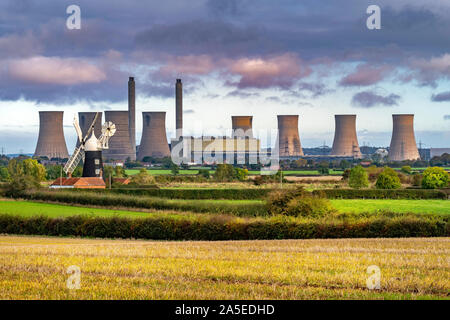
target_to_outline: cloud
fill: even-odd
[[[105,73],[96,66],[80,59],[52,57],[36,56],[34,57],[10,61],[8,68],[9,74],[11,78],[31,83],[41,84],[62,85],[73,85],[89,83],[97,83],[106,79]]]
[[[450,120],[450,115],[444,115],[443,119],[444,117],[444,120]]]
[[[235,84],[239,88],[266,88],[273,87],[288,88],[292,86],[296,80],[307,76],[311,73],[311,69],[301,61],[302,60],[295,55],[290,53],[285,54],[268,58],[247,58],[239,59],[231,63],[230,67],[230,72],[241,77],[239,81]]]
[[[367,86],[375,84],[383,80],[392,69],[392,68],[387,66],[375,67],[370,66],[366,64],[363,64],[358,66],[354,72],[349,74],[340,80],[339,85],[344,86]]]
[[[312,98],[316,98],[323,95],[333,92],[333,90],[331,89],[326,88],[325,84],[319,83],[312,83],[300,82],[298,86],[300,92],[304,92],[305,91],[309,93]]]
[[[230,92],[225,96],[228,97],[237,97],[243,99],[249,98],[252,97],[259,97],[259,94],[257,93],[252,93],[246,92],[239,90],[235,90]]]
[[[213,62],[211,57],[207,55],[191,55],[187,56],[173,56],[169,57],[165,65],[160,68],[159,71],[162,75],[169,76],[177,75],[178,76],[182,76],[183,74],[194,75],[204,75],[209,73],[213,71],[216,66]]]
[[[370,108],[381,105],[382,106],[391,106],[398,105],[398,101],[400,98],[400,96],[395,94],[390,94],[386,96],[369,91],[364,91],[358,93],[353,96],[352,101],[352,105],[356,107]]]
[[[405,80],[408,81],[414,79],[418,81],[420,86],[436,86],[436,81],[442,78],[449,79],[450,77],[450,54],[446,53],[440,56],[434,57],[427,59],[412,59],[409,66],[413,69],[412,74]]]
[[[450,101],[450,91],[445,91],[447,92],[442,92],[437,94],[433,94],[431,97],[431,101],[436,102],[443,102]]]

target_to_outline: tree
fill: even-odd
[[[178,165],[177,165],[173,163],[172,162],[171,171],[172,175],[176,175],[179,174],[179,169]]]
[[[121,166],[115,166],[114,171],[114,176],[118,178],[126,178],[127,176],[125,169]]]
[[[9,180],[9,173],[7,167],[0,167],[0,181],[1,181],[5,182]]]
[[[207,179],[211,178],[210,177],[210,173],[208,169],[199,169],[198,174],[198,175],[202,176]]]
[[[385,167],[384,169],[378,177],[375,185],[377,189],[397,189],[401,188],[401,182],[399,177],[396,171],[393,169],[389,167]]]
[[[22,160],[13,159],[9,162],[8,167],[8,172],[10,177],[9,182],[7,186],[6,194],[10,196],[17,196],[23,193],[28,190],[34,189],[40,187],[40,182],[45,180],[46,175],[46,171],[44,166],[38,163],[37,160],[32,159],[28,159]]]
[[[360,165],[358,165],[351,169],[349,177],[349,186],[356,189],[365,188],[369,186],[368,176],[366,170]]]
[[[248,171],[247,169],[235,168],[235,175],[238,180],[241,181],[247,180],[248,176]]]
[[[155,182],[155,178],[151,175],[148,172],[145,168],[141,168],[138,174],[131,176],[131,184],[143,185],[154,184]]]
[[[351,163],[349,161],[345,160],[341,160],[339,166],[341,167],[339,168],[346,169],[347,169],[351,167]]]
[[[407,165],[405,167],[404,165],[401,169],[402,172],[406,174],[411,174],[412,170],[411,166]]]
[[[429,167],[423,172],[422,185],[423,188],[429,189],[444,188],[448,186],[449,182],[449,175],[443,168],[435,167]]]
[[[232,165],[230,164],[218,164],[216,170],[214,174],[214,178],[218,181],[230,181],[234,180],[235,176],[235,171]]]
[[[63,169],[61,165],[51,165],[46,167],[46,179],[49,180],[54,180],[60,177],[62,172],[62,176],[66,178],[66,174]]]

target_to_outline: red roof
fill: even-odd
[[[98,177],[71,177],[69,178],[58,178],[50,185],[53,186],[63,186],[70,187],[70,186],[83,188],[84,187],[105,187],[105,183],[102,178]]]

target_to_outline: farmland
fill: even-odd
[[[0,236],[0,299],[448,299],[450,293],[448,258],[450,251],[450,241],[446,238],[294,240],[198,242],[169,242],[114,240],[95,240],[62,238]],[[71,264],[81,268],[81,289],[69,290],[66,286],[67,276],[66,271]],[[367,275],[366,270],[369,265],[379,266],[381,273],[380,290],[369,290],[366,286]]]
[[[320,175],[319,170],[287,170],[282,173],[287,176],[297,176],[295,175],[301,176]],[[171,169],[148,169],[147,172],[153,175],[167,175],[171,174]],[[195,175],[199,173],[199,169],[192,169],[186,170],[180,169],[178,174],[185,175]],[[127,175],[133,175],[139,173],[139,170],[135,169],[128,169],[125,171]],[[343,171],[341,170],[330,170],[329,175],[342,175]],[[262,173],[257,170],[249,170],[249,175],[258,175]],[[212,174],[216,171],[212,170],[208,170]]]
[[[76,206],[24,201],[0,201],[0,214],[11,214],[26,217],[37,216],[42,215],[52,217],[64,217],[76,215],[85,215],[105,217],[110,217],[114,216],[123,217],[148,217],[154,215],[149,209],[138,211],[135,208],[134,211],[124,210],[124,208],[117,209],[103,208],[93,208],[86,206]],[[350,199],[352,200],[331,200],[333,206],[341,213],[357,213],[387,211],[398,213],[437,214],[446,215],[450,215],[450,206],[447,200],[367,200]],[[187,204],[191,205],[196,203],[209,205],[218,204],[225,205],[242,204],[250,206],[253,204],[261,204],[262,200],[167,200],[169,204],[180,205]]]

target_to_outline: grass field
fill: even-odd
[[[301,175],[306,176],[315,175],[319,175],[319,172],[316,170],[288,170],[283,172],[283,174],[288,176],[291,175]],[[148,174],[159,175],[167,175],[171,174],[171,169],[148,169]],[[178,174],[185,175],[194,175],[199,173],[198,169],[184,170],[180,169]],[[133,175],[139,173],[139,169],[127,169],[125,171],[127,175]],[[341,170],[334,170],[330,169],[329,174],[332,175],[342,175],[343,171]],[[251,175],[257,175],[262,174],[257,170],[250,170],[249,173]],[[209,170],[212,175],[215,171],[213,170]]]
[[[77,206],[55,204],[38,202],[20,201],[0,201],[0,214],[11,214],[26,217],[42,215],[52,217],[64,217],[76,215],[87,215],[107,217],[115,216],[136,218],[147,217],[154,215],[161,215],[161,213],[151,213],[149,209],[138,211],[131,211],[116,209],[93,208]],[[344,200],[338,200],[331,200],[334,207],[341,213],[359,213],[368,212],[387,211],[399,213],[435,214],[450,215],[450,206],[449,201],[445,200]],[[167,200],[167,202],[176,205],[189,205],[194,206],[198,203],[207,206],[209,203],[211,206],[224,205],[244,205],[261,204],[262,200],[180,200]],[[174,213],[164,213],[165,215],[176,216],[180,214]]]
[[[358,213],[365,212],[388,211],[400,213],[419,213],[442,214],[450,214],[450,201],[446,200],[385,200],[357,199],[341,199],[337,200],[331,200],[334,207],[340,212],[354,212]]]
[[[448,238],[294,240],[205,242],[179,242],[108,240],[93,240],[66,238],[0,236],[0,299],[448,299],[450,291],[450,271],[449,266],[450,242]],[[366,271],[369,265],[377,265],[381,270],[380,290],[368,290],[366,283],[369,276]],[[66,283],[68,279],[67,268],[73,265],[81,269],[81,289],[68,289]]]

